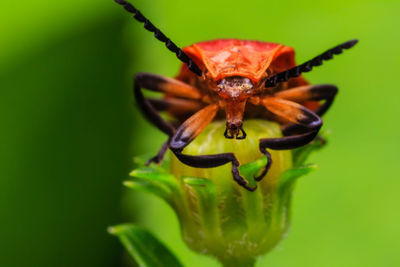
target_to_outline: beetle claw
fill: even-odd
[[[230,139],[234,139],[232,138],[239,139],[245,139],[247,135],[245,131],[243,129],[241,125],[240,127],[235,129],[235,131],[233,131],[227,127],[225,130],[224,134],[225,138]],[[239,135],[239,132],[241,132],[241,135]]]
[[[231,133],[230,135],[230,131],[228,135],[228,128],[226,128],[224,133],[224,137],[228,139],[233,139],[234,137]]]
[[[257,189],[257,185],[253,186],[254,187],[249,186],[247,181],[240,175],[238,168],[239,167],[233,164],[232,168],[232,172],[234,180],[241,186],[247,190],[251,192],[255,191]]]
[[[237,139],[245,139],[247,135],[245,131],[243,129],[241,125],[239,128],[239,131],[243,134],[241,136],[237,135],[236,138]]]

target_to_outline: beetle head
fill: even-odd
[[[235,77],[227,77],[217,82],[217,92],[220,97],[224,99],[242,99],[246,98],[251,94],[253,89],[254,89],[254,86],[250,80],[250,79],[243,77],[233,76]]]
[[[242,127],[242,121],[246,103],[248,98],[253,92],[254,86],[250,79],[244,77],[235,76],[231,77],[226,77],[215,84],[217,84],[216,89],[217,94],[222,98],[225,105],[226,119],[226,129],[224,135],[225,137],[230,139],[234,138],[239,139],[244,139],[246,136],[246,134]]]

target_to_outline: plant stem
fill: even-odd
[[[254,267],[256,262],[254,258],[245,259],[241,259],[234,258],[230,259],[223,259],[225,260],[220,259],[220,261],[223,266],[224,267]]]

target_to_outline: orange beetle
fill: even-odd
[[[295,64],[293,49],[285,45],[263,42],[232,39],[224,39],[202,42],[180,49],[134,7],[124,0],[114,0],[129,12],[134,14],[134,18],[140,22],[144,23],[144,27],[158,39],[184,63],[179,74],[175,79],[147,73],[138,73],[135,77],[134,93],[138,106],[149,121],[169,136],[157,155],[148,161],[158,163],[162,160],[167,148],[170,148],[179,160],[190,166],[202,168],[210,168],[232,163],[232,172],[235,182],[252,192],[257,187],[250,187],[238,171],[239,163],[233,153],[226,153],[211,155],[188,155],[181,152],[213,120],[221,115],[221,110],[225,110],[226,126],[224,136],[228,138],[245,139],[246,134],[242,126],[244,114],[250,118],[262,118],[276,121],[282,125],[283,137],[261,139],[259,149],[268,159],[267,164],[259,176],[255,178],[258,182],[264,177],[272,163],[271,156],[267,149],[280,150],[297,148],[307,144],[316,137],[322,125],[321,116],[328,110],[337,92],[336,85],[310,85],[300,74],[309,71],[314,67],[321,65],[323,61],[331,59],[333,55],[342,53],[343,49],[348,49],[356,44],[358,40],[352,40],[339,45],[300,65]],[[141,88],[164,93],[164,99],[149,99],[144,97]],[[179,123],[178,127],[160,117],[159,111],[168,111]]]

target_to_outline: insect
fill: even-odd
[[[180,72],[175,79],[147,73],[137,73],[134,79],[134,93],[137,104],[147,119],[159,129],[169,136],[156,156],[148,161],[157,163],[161,162],[167,149],[171,149],[179,160],[189,166],[201,168],[211,168],[231,163],[233,178],[237,183],[248,190],[253,191],[257,187],[250,187],[245,179],[240,174],[238,168],[240,164],[233,153],[226,153],[210,155],[188,155],[183,153],[183,149],[194,140],[211,121],[220,116],[221,111],[225,111],[226,129],[223,134],[227,138],[243,139],[247,137],[242,123],[246,109],[246,117],[263,118],[276,121],[281,124],[283,137],[260,139],[259,149],[268,159],[267,164],[254,180],[259,181],[267,174],[272,162],[270,152],[266,149],[279,150],[293,149],[306,145],[316,137],[322,125],[321,117],[330,107],[337,92],[337,87],[333,85],[311,85],[300,75],[304,72],[310,72],[312,68],[354,46],[359,40],[352,40],[339,45],[300,65],[295,65],[294,50],[290,47],[275,43],[230,39],[221,39],[197,43],[181,49],[177,46],[136,9],[133,5],[124,0],[114,0],[135,16],[136,20],[144,24],[144,28],[149,31],[183,62]],[[164,99],[149,99],[144,97],[142,89],[164,93]],[[159,114],[160,111],[167,111],[180,122],[177,127],[163,119]]]

